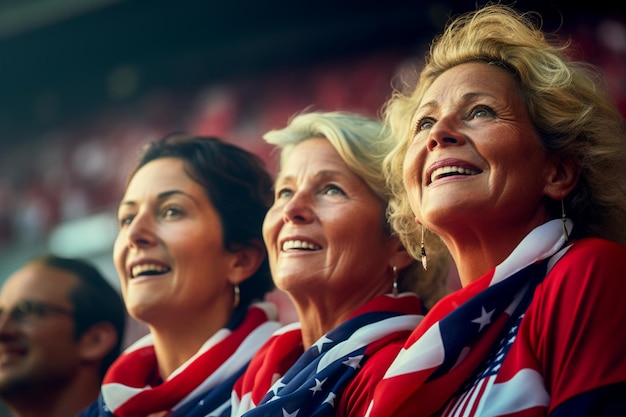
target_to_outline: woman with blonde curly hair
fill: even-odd
[[[399,143],[385,161],[393,196],[390,203],[391,219],[406,248],[437,246],[437,239],[422,238],[422,229],[435,233],[449,250],[459,272],[462,288],[439,301],[417,326],[376,391],[368,416],[607,416],[626,415],[626,341],[623,330],[626,259],[626,136],[624,121],[595,67],[569,57],[570,46],[544,34],[533,13],[522,13],[507,5],[489,4],[451,20],[442,35],[434,40],[415,88],[408,94],[396,93],[386,107],[386,119]]]

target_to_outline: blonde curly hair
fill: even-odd
[[[389,206],[390,222],[407,248],[417,255],[421,233],[409,204],[402,178],[402,166],[412,135],[411,121],[424,94],[438,76],[452,67],[469,62],[485,62],[499,65],[508,70],[517,81],[532,121],[546,150],[572,160],[581,173],[576,186],[564,200],[566,215],[574,221],[573,237],[596,236],[626,244],[626,133],[624,119],[609,93],[600,71],[588,63],[573,60],[570,56],[570,41],[561,42],[557,36],[542,32],[540,15],[532,12],[522,13],[509,6],[492,3],[452,19],[439,37],[435,38],[425,58],[416,87],[408,91],[397,88],[384,107],[384,120],[389,129],[391,141],[395,141],[395,146],[383,163],[391,195]],[[561,216],[561,201],[548,201],[546,207],[554,219]],[[431,247],[441,243],[436,237],[430,236]]]

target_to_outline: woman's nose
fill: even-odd
[[[427,148],[431,151],[438,147],[457,146],[465,143],[465,137],[459,130],[457,126],[459,122],[453,117],[447,117],[445,118],[440,118],[431,128],[428,133],[428,137]]]
[[[300,194],[296,193],[284,207],[283,210],[283,219],[285,222],[300,223],[306,223],[311,221],[314,217],[311,205],[310,198],[301,193]]]
[[[144,213],[142,214],[138,214],[132,219],[131,223],[127,226],[126,233],[127,243],[128,245],[137,247],[142,246],[148,246],[155,242],[154,227],[154,223],[150,218],[148,214]]]

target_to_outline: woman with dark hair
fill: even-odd
[[[118,212],[120,230],[114,246],[113,259],[121,281],[122,294],[129,314],[149,327],[149,334],[130,346],[111,367],[104,380],[98,410],[100,416],[182,416],[229,415],[231,389],[235,379],[241,375],[255,351],[278,327],[273,304],[258,301],[273,288],[261,232],[263,218],[272,200],[272,179],[257,156],[241,148],[212,137],[196,137],[177,134],[149,144],[130,174]]]

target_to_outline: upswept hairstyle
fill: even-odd
[[[242,247],[257,246],[265,250],[262,237],[262,224],[266,213],[273,201],[273,179],[266,169],[263,161],[256,155],[240,147],[215,137],[194,136],[183,133],[173,133],[157,141],[151,142],[144,147],[137,162],[130,172],[126,182],[126,187],[139,168],[154,160],[164,158],[177,158],[184,162],[185,170],[189,177],[203,187],[209,200],[217,211],[223,228],[223,244],[226,249],[233,252]],[[239,284],[240,292],[240,301],[236,311],[245,311],[252,302],[263,299],[263,296],[274,288],[270,273],[268,260],[266,255],[259,269],[249,278]]]
[[[288,159],[296,145],[308,139],[321,137],[327,139],[351,171],[361,178],[381,201],[382,213],[386,214],[387,205],[390,197],[382,170],[382,163],[389,150],[390,143],[383,140],[385,129],[380,121],[353,113],[337,111],[333,112],[312,112],[296,114],[285,128],[268,131],[263,137],[266,142],[277,146],[280,151],[281,166]],[[444,295],[446,290],[446,281],[449,264],[447,254],[430,258],[428,271],[423,271],[421,265],[416,261],[399,273],[398,285],[399,291],[412,291],[417,293],[428,308]],[[390,235],[394,233],[385,216],[380,218]]]
[[[107,370],[121,352],[126,323],[126,310],[122,299],[119,293],[100,272],[97,268],[86,260],[62,257],[52,254],[46,254],[32,259],[28,264],[37,264],[69,273],[77,277],[79,283],[68,292],[68,299],[73,306],[74,329],[75,339],[79,338],[92,326],[98,323],[107,322],[113,325],[117,333],[117,339],[115,347],[105,356],[101,365],[100,374],[102,379]]]
[[[570,42],[560,42],[542,31],[540,17],[534,13],[521,13],[509,6],[498,4],[488,4],[482,8],[462,15],[449,22],[444,31],[432,44],[420,73],[417,85],[412,91],[396,90],[384,109],[385,121],[398,144],[385,161],[385,170],[393,196],[390,202],[390,216],[392,224],[407,247],[417,252],[420,235],[407,199],[402,179],[402,165],[414,128],[411,121],[425,92],[437,77],[450,68],[467,62],[483,62],[499,65],[510,72],[517,82],[540,140],[547,151],[573,161],[580,174],[577,184],[564,201],[566,215],[574,221],[573,237],[595,236],[626,243],[626,133],[624,119],[608,92],[600,71],[588,63],[575,61],[569,55]],[[546,206],[554,219],[561,216],[561,201],[549,201]]]

